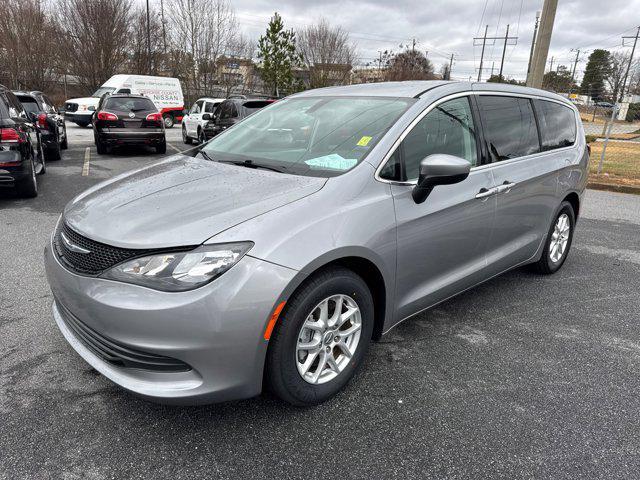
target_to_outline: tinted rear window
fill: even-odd
[[[17,95],[18,100],[21,102],[24,108],[27,112],[35,113],[40,111],[40,109],[35,99],[29,96],[25,96]]]
[[[110,97],[105,101],[104,108],[108,110],[123,111],[156,111],[157,109],[151,100],[147,98],[127,97]]]
[[[491,158],[493,162],[520,157],[539,152],[540,150],[537,127],[530,99],[506,96],[491,96],[479,95],[478,99],[486,141],[490,151]]]
[[[3,93],[0,92],[0,118],[8,118],[9,116],[8,107],[6,99]]]
[[[566,106],[553,102],[540,100],[536,100],[535,103],[539,121],[542,144],[543,151],[570,146],[575,142],[576,134],[576,123],[574,111]]]

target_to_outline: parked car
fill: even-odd
[[[181,120],[184,109],[184,100],[180,82],[177,78],[122,74],[113,76],[108,80],[89,97],[70,99],[65,102],[65,118],[82,127],[88,126],[91,122],[95,111],[101,98],[106,94],[118,93],[143,95],[151,99],[161,112],[166,128],[172,128],[175,122]]]
[[[204,127],[205,140],[209,139],[221,132],[234,125],[246,117],[272,103],[276,100],[263,99],[229,98],[220,104],[213,117]]]
[[[187,115],[182,118],[182,139],[185,144],[191,144],[194,139],[202,143],[206,140],[204,133],[204,129],[207,124],[213,118],[218,107],[226,99],[218,98],[207,98],[199,98],[192,106]]]
[[[598,101],[594,103],[596,106],[610,109],[615,107],[616,106],[612,103],[605,101]]]
[[[104,95],[99,104],[93,120],[94,139],[98,154],[106,154],[111,147],[129,145],[144,145],[154,147],[157,153],[166,154],[166,146],[165,127],[162,114],[150,99],[144,96],[129,94]]]
[[[169,403],[199,403],[251,397],[266,385],[292,405],[318,404],[339,392],[362,363],[370,342],[412,316],[515,267],[529,264],[543,275],[557,272],[567,259],[587,179],[589,158],[578,110],[566,99],[545,91],[503,84],[414,81],[353,85],[300,92],[258,112],[209,141],[191,157],[180,156],[110,180],[80,195],[65,208],[45,253],[47,277],[54,294],[53,315],[65,338],[88,363],[115,383],[146,398]]]
[[[24,91],[14,91],[14,93],[24,108],[31,119],[36,125],[39,130],[41,140],[45,156],[47,160],[59,160],[61,157],[61,150],[68,149],[68,143],[64,116],[60,114],[50,99],[44,93],[37,91],[26,92]]]
[[[12,92],[0,84],[0,187],[14,187],[19,196],[30,198],[38,195],[37,175],[46,173],[46,165],[38,130],[20,102]]]

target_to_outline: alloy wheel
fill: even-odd
[[[347,366],[355,353],[359,343],[362,329],[362,318],[360,310],[356,302],[350,297],[346,295],[334,295],[325,299],[317,305],[307,317],[299,332],[296,349],[296,366],[301,377],[307,382],[313,384],[322,384],[330,381],[337,377]]]
[[[549,249],[549,255],[552,262],[556,263],[561,260],[566,250],[568,244],[571,231],[571,226],[568,214],[564,213],[559,216],[554,227],[554,228]]]

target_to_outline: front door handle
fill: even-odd
[[[496,187],[495,187],[488,189],[483,187],[480,190],[476,195],[475,198],[478,199],[484,199],[493,195],[497,193],[497,191]]]

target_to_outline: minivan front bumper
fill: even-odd
[[[162,292],[139,286],[93,277],[77,275],[61,265],[49,244],[45,249],[45,263],[47,278],[54,296],[53,316],[66,340],[91,366],[115,383],[136,394],[161,403],[192,405],[252,397],[260,393],[267,345],[263,335],[270,316],[296,271],[254,258],[247,255],[224,275],[203,287],[185,292]],[[124,365],[107,360],[91,342],[103,343],[126,356],[133,352],[153,361],[158,358],[172,359],[188,367],[171,370]],[[88,338],[81,333],[85,329],[94,335]]]

